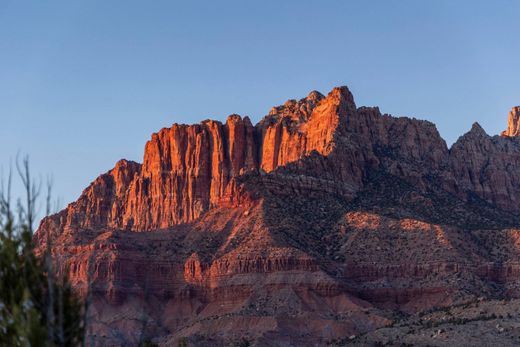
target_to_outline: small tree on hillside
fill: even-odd
[[[29,161],[26,156],[20,163],[17,159],[17,170],[25,191],[24,201],[17,200],[16,215],[11,200],[11,191],[12,171],[10,169],[6,180],[2,179],[0,190],[0,346],[76,346],[82,343],[85,329],[83,319],[83,304],[73,291],[66,277],[59,278],[55,276],[56,268],[51,253],[50,236],[46,235],[47,243],[44,255],[40,258],[34,254],[33,227],[37,213],[36,204],[40,194],[40,185],[31,179]],[[47,187],[47,213],[50,212],[50,201],[51,185],[49,180]]]

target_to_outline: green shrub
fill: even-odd
[[[52,257],[46,250],[43,257],[39,258],[35,255],[32,237],[32,225],[35,219],[34,207],[39,191],[31,181],[27,159],[25,159],[21,168],[16,165],[27,194],[25,207],[18,201],[18,213],[15,219],[11,206],[10,196],[11,174],[5,191],[3,182],[0,188],[0,346],[77,346],[83,342],[84,330],[82,302],[74,293],[66,277],[59,278],[55,276]]]

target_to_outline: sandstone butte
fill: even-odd
[[[432,122],[382,114],[377,107],[357,107],[348,88],[339,86],[325,96],[315,91],[299,101],[291,100],[273,109],[256,126],[246,117],[231,114],[225,123],[210,120],[194,125],[175,124],[152,135],[146,145],[142,164],[121,159],[113,169],[95,179],[76,201],[62,211],[43,220],[34,238],[41,250],[49,234],[54,256],[80,294],[91,297],[89,339],[97,345],[135,346],[145,337],[160,345],[220,346],[237,345],[276,346],[323,346],[393,325],[402,315],[413,316],[434,308],[452,306],[479,298],[518,298],[520,293],[520,107],[511,110],[507,129],[499,136],[489,136],[477,123],[449,149]]]

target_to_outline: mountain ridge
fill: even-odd
[[[520,141],[513,136],[490,136],[476,123],[449,148],[432,122],[382,114],[377,107],[357,107],[347,87],[338,87],[325,96],[314,90],[305,98],[273,108],[265,118],[253,126],[249,119],[232,114],[225,123],[208,120],[195,125],[173,125],[154,134],[145,146],[143,164],[122,160],[111,170],[97,178],[76,201],[62,211],[43,220],[34,238],[38,245],[45,247],[45,235],[50,232],[54,253],[80,293],[94,292],[94,328],[99,344],[135,345],[139,329],[163,346],[185,339],[194,345],[230,345],[245,336],[258,346],[322,345],[331,340],[374,331],[393,323],[401,314],[412,315],[437,307],[445,307],[483,296],[491,299],[520,297],[520,216]],[[508,135],[516,125],[510,121]]]

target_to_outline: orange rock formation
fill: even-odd
[[[520,148],[517,107],[509,114],[509,126],[502,136],[489,136],[477,123],[449,149],[432,122],[381,114],[378,108],[356,106],[347,87],[339,87],[324,96],[314,90],[307,97],[272,109],[255,127],[247,117],[229,116],[225,124],[209,120],[196,125],[173,125],[154,134],[147,143],[142,164],[120,160],[113,169],[97,178],[79,197],[64,210],[43,220],[34,240],[43,248],[46,232],[52,236],[53,251],[79,291],[85,293],[90,287],[95,299],[92,308],[94,337],[98,344],[132,345],[138,342],[140,331],[164,346],[186,339],[193,345],[228,345],[246,338],[260,345],[320,345],[329,340],[366,332],[392,322],[397,311],[412,313],[478,296],[520,296],[520,247],[518,240],[520,221]]]

